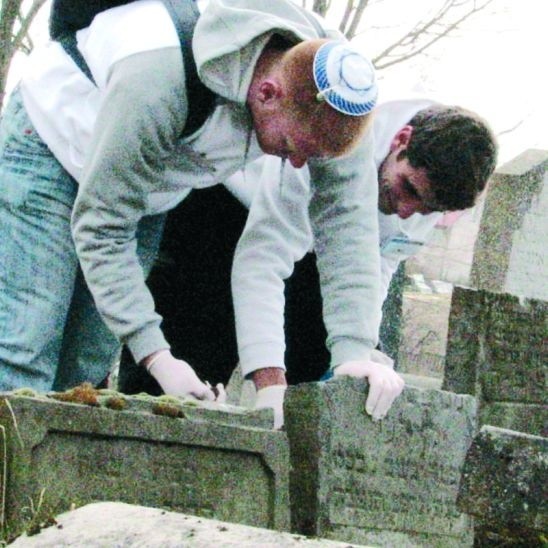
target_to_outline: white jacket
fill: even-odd
[[[314,247],[313,233],[305,207],[311,199],[310,173],[306,167],[297,170],[288,164],[282,167],[282,160],[273,156],[263,156],[227,180],[225,185],[250,211],[247,223],[235,255],[233,270],[233,290],[240,359],[244,376],[264,365],[283,367],[284,341],[283,318],[284,294],[279,280],[287,278],[293,270],[293,264]],[[377,210],[380,238],[381,268],[380,300],[385,300],[392,275],[400,262],[418,251],[442,215],[438,212],[427,215],[416,214],[404,220],[395,215],[385,215]],[[394,99],[381,103],[376,109],[373,128],[375,165],[377,170],[388,153],[391,139],[418,111],[432,104],[432,100],[412,95],[407,99]],[[374,313],[365,317],[372,327],[377,321]],[[275,268],[278,274],[275,278],[268,275]],[[253,269],[253,280],[250,279],[249,269]],[[249,285],[254,283],[254,291],[249,291]],[[254,260],[260,254],[260,262]]]

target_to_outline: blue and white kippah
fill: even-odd
[[[336,110],[345,114],[355,116],[361,116],[371,112],[376,103],[378,92],[374,68],[371,62],[363,56],[348,43],[337,41],[331,41],[322,45],[315,54],[313,69],[315,82],[319,92],[316,97],[319,101],[324,100]]]

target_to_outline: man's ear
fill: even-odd
[[[399,152],[406,149],[411,137],[413,130],[413,126],[409,125],[405,125],[399,130],[393,138],[390,145],[390,152],[397,150]]]
[[[257,98],[259,102],[266,106],[276,103],[283,95],[282,85],[275,79],[269,78],[262,81],[259,86],[257,94]]]

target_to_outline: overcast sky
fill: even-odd
[[[419,78],[435,96],[446,102],[459,104],[476,111],[488,119],[499,137],[501,147],[500,160],[506,162],[528,148],[548,149],[548,138],[545,126],[548,121],[548,85],[547,66],[548,0],[494,0],[492,5],[466,22],[462,30],[442,40],[424,55],[380,72],[382,77],[391,83],[409,82]],[[417,9],[422,5],[436,3],[430,0],[386,0],[377,4],[378,14],[370,13],[379,27],[381,21],[392,21],[393,26],[403,25],[413,17],[408,10]],[[397,32],[394,28],[369,31],[358,39],[368,54],[373,55],[378,51],[377,43],[390,32]],[[382,12],[382,4],[390,13]]]

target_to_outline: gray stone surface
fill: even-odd
[[[540,404],[528,404],[497,402],[482,402],[479,414],[479,418],[480,424],[492,425],[496,425],[503,428],[545,436],[545,438],[548,434],[548,406]]]
[[[265,422],[264,414],[221,405],[200,406],[164,399],[128,397],[123,411],[109,408],[119,406],[119,396],[101,395],[95,405],[56,401],[52,399],[3,393],[0,398],[0,433],[5,440],[7,458],[1,455],[4,517],[8,527],[8,535],[16,533],[36,514],[53,514],[94,501],[115,500],[146,506],[160,507],[203,516],[283,530],[289,528],[288,464],[289,460],[286,433],[261,428]],[[258,426],[252,426],[254,416]],[[270,412],[266,418],[271,424]]]
[[[402,335],[403,293],[406,280],[405,269],[405,261],[402,261],[397,268],[393,275],[389,285],[387,295],[382,307],[382,319],[379,332],[379,338],[382,344],[383,351],[394,360],[396,368],[398,365],[398,357]]]
[[[256,392],[254,384],[252,380],[246,379],[243,378],[240,364],[237,364],[233,371],[231,376],[226,386],[227,402],[233,405],[240,406],[253,409],[256,397]]]
[[[462,510],[472,515],[476,520],[476,529],[477,541],[483,545],[495,543],[500,546],[546,546],[545,542],[548,538],[548,439],[487,425],[483,427],[472,443],[465,460],[457,503]]]
[[[399,353],[397,371],[414,374],[442,378],[446,348],[448,321],[451,299],[451,293],[423,293],[407,291],[404,294],[402,338]]]
[[[470,279],[470,286],[491,291],[505,292],[537,299],[548,300],[548,247],[545,242],[548,231],[548,151],[540,150],[528,150],[507,164],[499,168],[491,179],[474,251],[474,255]]]
[[[546,390],[548,365],[548,347],[546,343],[548,330],[547,317],[548,303],[533,299],[522,299],[513,295],[501,294],[456,287],[453,292],[449,324],[447,349],[443,389],[477,396],[480,402],[479,419],[481,424],[491,424],[535,434],[546,435],[548,394]]]
[[[472,542],[472,521],[455,507],[462,463],[475,432],[476,404],[474,397],[407,385],[383,421],[375,422],[364,412],[368,384],[362,379],[342,378],[323,383],[309,383],[290,387],[286,393],[285,416],[291,451],[290,489],[293,530],[300,533],[379,546],[434,546],[442,548],[470,546]]]
[[[412,374],[406,373],[400,373],[405,382],[406,386],[413,386],[419,388],[430,389],[434,389],[438,390],[441,389],[442,379],[436,377],[432,377]]]
[[[292,548],[296,547],[311,548],[350,548],[355,545],[321,539],[308,539],[302,536],[204,518],[139,506],[110,502],[104,502],[87,505],[74,511],[65,513],[56,518],[56,523],[33,536],[21,536],[12,544],[13,548],[63,548],[67,547],[88,548],[103,548],[107,547],[126,548],[222,548],[226,547],[243,548]]]

